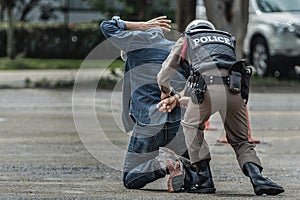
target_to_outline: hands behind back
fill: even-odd
[[[156,107],[156,108],[160,110],[158,111],[165,112],[171,112],[177,105],[177,100],[178,100],[176,96],[170,96],[166,98],[165,98],[158,103]]]
[[[158,103],[156,107],[162,112],[170,112],[178,105],[180,105],[181,108],[186,108],[188,104],[190,97],[182,96],[184,97],[178,98],[178,96],[176,95],[172,96],[171,96],[164,98]]]

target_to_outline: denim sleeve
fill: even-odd
[[[131,87],[130,76],[128,63],[126,61],[125,66],[125,73],[123,78],[122,91],[122,115],[121,113],[122,121],[123,125],[126,132],[132,131],[135,123],[131,117],[130,116],[130,110],[131,92]]]
[[[133,32],[129,31],[126,30],[126,23],[117,16],[116,16],[111,19],[112,20],[107,21],[103,21],[100,25],[100,28],[105,37],[107,38],[118,48],[126,51],[133,36]],[[130,116],[130,108],[131,90],[130,73],[128,73],[129,69],[127,61],[125,64],[125,70],[124,74],[122,87],[123,91],[122,96],[122,114],[121,114],[123,125],[125,129],[126,133],[132,130],[135,123],[134,122]]]
[[[126,23],[117,16],[114,16],[111,20],[105,21],[104,21],[100,24],[100,28],[104,36],[107,38],[118,48],[126,51],[129,44],[133,36],[133,32],[131,31],[127,31],[126,28]]]

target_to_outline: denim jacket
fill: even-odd
[[[127,59],[125,66],[123,81],[123,97],[122,101],[123,105],[122,116],[122,120],[126,131],[132,130],[134,123],[138,123],[140,125],[156,125],[163,124],[167,122],[176,122],[181,120],[181,111],[179,107],[177,107],[170,113],[164,113],[159,111],[155,106],[161,101],[160,96],[161,93],[157,83],[157,75],[161,68],[163,63],[168,56],[175,42],[167,40],[164,36],[163,31],[159,28],[155,28],[144,31],[136,30],[130,31],[126,30],[126,26],[125,22],[116,16],[108,21],[104,21],[100,24],[100,28],[105,37],[114,45],[121,50],[126,51]],[[185,82],[184,76],[177,73],[171,80],[172,87],[178,90],[182,90],[184,86]]]

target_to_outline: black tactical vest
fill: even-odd
[[[226,32],[215,30],[197,29],[199,30],[192,30],[188,32],[185,32],[185,36],[187,41],[187,48],[188,58],[194,70],[196,70],[200,73],[209,69],[216,68],[214,67],[229,69],[231,65],[236,62],[235,45],[235,40],[233,36]]]

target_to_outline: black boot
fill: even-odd
[[[214,186],[214,184],[211,171],[210,168],[209,161],[211,160],[207,159],[198,162],[192,165],[195,167],[195,168],[199,178],[199,183],[198,187],[192,188],[191,188],[189,192],[195,193],[214,194],[216,190]]]
[[[261,171],[258,166],[253,163],[249,162],[246,162],[243,167],[243,171],[245,174],[245,175],[249,177],[253,186],[255,194],[258,195],[266,194],[269,195],[276,195],[284,192],[284,191],[283,187],[280,186],[268,179],[262,176]]]

